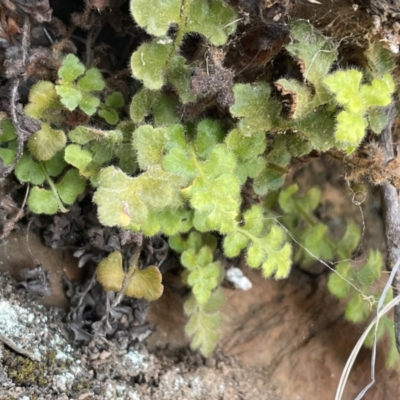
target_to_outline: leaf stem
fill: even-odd
[[[130,267],[127,274],[125,276],[122,285],[121,289],[116,297],[113,302],[111,307],[113,308],[117,306],[121,301],[124,295],[125,295],[125,291],[131,279],[138,268],[138,261],[142,248],[142,246],[138,246],[135,251],[133,258],[130,264]]]
[[[182,3],[180,13],[180,20],[178,25],[178,29],[172,48],[171,53],[170,53],[165,67],[165,71],[168,72],[170,68],[172,61],[175,57],[179,49],[181,43],[186,32],[186,25],[187,19],[189,12],[191,0],[182,0]]]
[[[68,212],[68,211],[64,206],[60,198],[56,187],[54,183],[50,177],[48,173],[44,163],[41,161],[39,164],[43,174],[51,189],[57,201],[60,211],[64,213]]]
[[[297,204],[295,206],[297,211],[310,225],[314,227],[316,224],[316,223],[312,217],[306,212],[305,211],[302,207]]]

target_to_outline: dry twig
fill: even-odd
[[[40,362],[40,359],[36,355],[29,351],[21,348],[10,339],[0,333],[0,341],[5,345],[15,352],[19,354],[29,358],[33,361]]]
[[[400,212],[399,195],[395,186],[390,181],[385,181],[381,186],[381,194],[383,213],[383,219],[385,231],[386,251],[386,267],[390,272],[400,258]],[[386,154],[386,161],[389,162],[395,158],[393,146],[392,132],[393,126],[396,116],[395,104],[393,102],[387,109],[388,123],[381,134],[381,143]],[[394,309],[394,317],[396,345],[400,354],[400,305],[396,305]],[[397,273],[393,282],[393,293],[396,298],[400,293],[400,273]]]

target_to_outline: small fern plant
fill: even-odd
[[[192,347],[207,357],[215,349],[222,317],[220,312],[224,299],[220,285],[224,277],[224,269],[214,255],[218,246],[227,258],[244,254],[248,267],[260,269],[264,277],[287,278],[293,261],[306,267],[311,262],[310,253],[294,250],[287,231],[299,238],[315,257],[330,260],[350,258],[355,246],[346,246],[346,241],[356,230],[351,223],[342,240],[336,243],[329,239],[326,225],[320,224],[312,213],[319,203],[319,192],[313,188],[303,199],[296,196],[297,186],[282,188],[292,158],[336,148],[345,154],[355,151],[369,129],[378,134],[385,121],[379,110],[390,103],[394,85],[390,74],[393,67],[380,47],[373,45],[367,50],[368,70],[362,72],[354,69],[332,71],[338,55],[333,45],[303,20],[291,23],[291,43],[286,46],[286,51],[298,65],[303,79],[282,78],[274,82],[266,80],[232,84],[232,102],[226,112],[231,114],[227,123],[209,118],[194,118],[182,123],[178,113],[181,105],[201,104],[201,95],[192,89],[192,67],[184,56],[183,41],[190,35],[200,36],[211,52],[226,44],[229,36],[235,34],[237,19],[234,9],[222,0],[130,0],[131,13],[136,23],[152,38],[137,48],[130,60],[132,75],[141,85],[131,100],[128,120],[119,121],[124,99],[118,91],[104,97],[105,83],[98,68],[86,68],[74,54],[66,56],[59,71],[57,82],[38,82],[31,89],[26,114],[39,122],[40,128],[29,140],[15,171],[18,180],[32,184],[27,203],[33,212],[40,214],[66,212],[90,183],[95,190],[93,199],[97,206],[99,221],[105,226],[117,226],[149,236],[160,234],[169,237],[169,246],[180,254],[184,282],[192,289],[183,309],[189,318],[186,331],[192,338]],[[97,278],[107,290],[155,301],[162,293],[160,276],[152,266],[141,271],[133,261],[125,273],[121,253],[113,252],[98,265]],[[8,119],[1,119],[0,156],[7,164],[15,153],[16,136]],[[291,99],[289,116],[282,112],[282,102],[272,95],[274,88]],[[104,119],[108,129],[100,129],[89,123],[94,115]],[[284,215],[279,223],[273,211],[273,196]],[[73,119],[77,110],[88,118],[84,124]],[[333,280],[328,288],[337,295],[341,283]],[[250,189],[253,200],[249,203],[242,194]],[[299,231],[299,217],[308,224],[306,229]],[[349,123],[356,128],[348,131]]]

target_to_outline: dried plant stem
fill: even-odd
[[[341,400],[343,396],[344,389],[350,373],[356,358],[366,338],[370,331],[379,320],[381,318],[389,311],[394,307],[398,307],[400,303],[400,295],[398,295],[387,304],[378,314],[365,330],[363,334],[359,339],[354,347],[352,352],[348,359],[343,371],[340,379],[335,397],[335,400]]]
[[[15,352],[19,354],[29,358],[33,361],[40,362],[40,358],[31,352],[21,348],[10,339],[5,336],[1,334],[0,335],[0,340],[4,345],[8,347]]]
[[[139,258],[142,248],[142,246],[138,246],[135,251],[132,262],[131,262],[129,270],[124,279],[122,285],[122,287],[118,294],[114,300],[111,307],[114,308],[119,304],[124,296],[127,287],[136,270],[138,269],[138,264]]]
[[[8,166],[0,169],[0,178],[4,178],[11,173],[22,156],[23,152],[24,143],[29,136],[29,133],[25,131],[22,127],[18,119],[17,104],[19,94],[19,87],[21,83],[24,79],[24,77],[20,76],[14,79],[11,90],[10,103],[10,113],[12,121],[18,137],[18,144],[17,153],[15,158],[12,163]],[[30,26],[30,21],[28,16],[26,15],[24,19],[22,31],[22,62],[25,67],[28,56],[29,44]]]
[[[397,190],[390,182],[386,181],[381,186],[381,194],[386,246],[386,267],[388,271],[391,271],[400,257],[400,212],[399,195]],[[386,163],[395,158],[393,146],[392,130],[396,115],[396,110],[393,102],[387,109],[388,123],[381,135],[381,143],[386,154]],[[397,305],[394,309],[395,335],[397,348],[400,354],[400,305]],[[393,285],[393,293],[395,298],[400,292],[400,273],[397,273],[394,278]]]

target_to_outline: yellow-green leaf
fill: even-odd
[[[140,298],[144,298],[149,301],[153,301],[158,299],[163,293],[162,276],[159,270],[156,266],[150,266],[143,270],[136,269],[125,290],[125,294],[130,297]]]
[[[109,255],[99,263],[96,272],[97,279],[106,291],[113,291],[117,292],[121,290],[123,281],[125,276],[122,266],[122,256],[119,251],[115,251]]]

